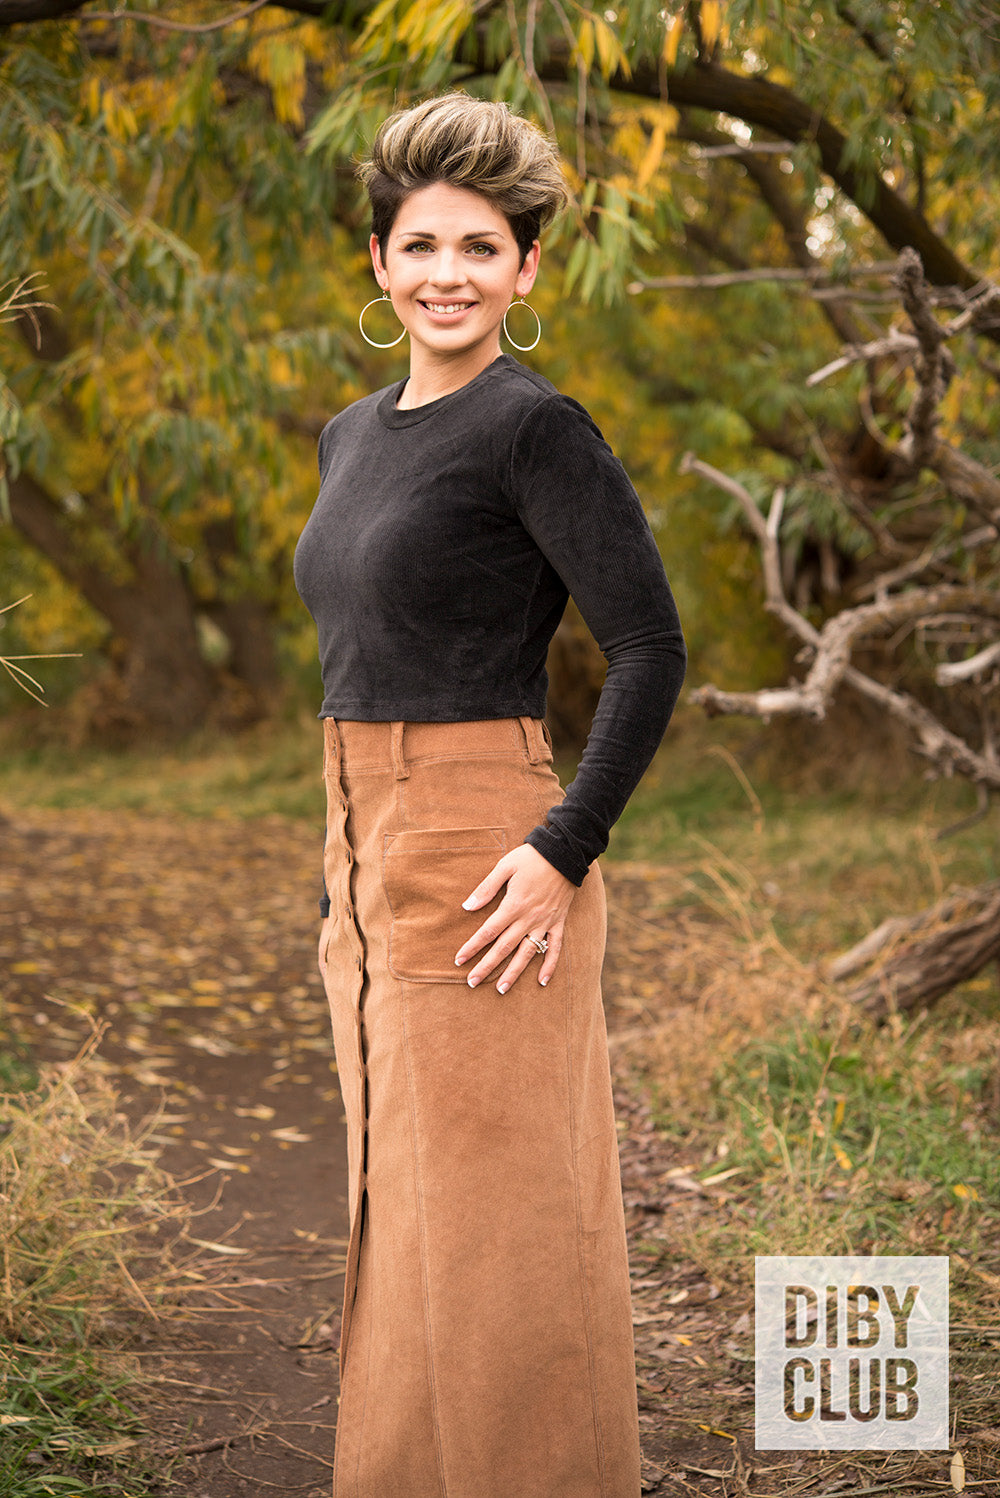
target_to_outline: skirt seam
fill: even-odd
[[[414,1152],[413,1163],[414,1188],[417,1211],[421,1288],[426,1334],[426,1366],[440,1488],[442,1498],[446,1498],[447,1493],[441,1437],[441,1423],[434,1372],[433,1339],[427,1271],[427,1250],[423,1195],[417,1159]],[[402,1040],[407,1079],[407,1098],[411,1129],[411,1140],[416,1144],[418,1129],[405,1006],[402,1013]]]
[[[559,960],[567,966],[565,976],[568,998],[566,1010],[566,1065],[571,1155],[573,1162],[573,1185],[576,1226],[577,1258],[588,1364],[590,1402],[601,1494],[607,1494],[607,1464],[596,1391],[596,1372],[593,1335],[593,1316],[587,1282],[584,1229],[581,1205],[577,1141],[578,1127],[576,1119],[572,1037],[574,1033],[574,1010],[577,1002],[572,973],[572,957],[565,944]],[[543,805],[543,796],[532,764],[525,759],[523,769],[544,820],[549,808]]]

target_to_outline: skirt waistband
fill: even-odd
[[[392,769],[396,779],[407,779],[410,765],[420,760],[523,754],[531,764],[552,762],[552,749],[547,727],[542,720],[525,716],[461,722],[370,722],[324,718],[324,775],[347,771]]]

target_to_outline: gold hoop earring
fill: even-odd
[[[540,318],[533,308],[521,297],[517,302],[512,302],[505,313],[502,322],[503,332],[508,341],[512,346],[520,351],[527,352],[533,350],[540,341],[542,329]],[[526,345],[519,344],[512,338],[507,327],[507,317],[513,305],[520,305],[530,312],[535,319],[537,326],[537,331],[533,342]]]
[[[370,338],[365,331],[363,325],[363,319],[365,314],[370,307],[382,301],[390,301],[387,289],[381,296],[370,301],[362,310],[358,318],[359,328],[362,336],[369,345],[376,348],[384,349],[396,346],[406,335],[406,326],[396,339],[386,343],[380,343]]]

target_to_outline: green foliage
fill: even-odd
[[[727,470],[755,471],[761,492],[796,472],[820,425],[843,431],[854,421],[851,382],[803,393],[802,380],[839,341],[803,290],[759,282],[711,294],[628,290],[671,272],[788,262],[793,239],[831,271],[886,252],[865,214],[879,180],[922,211],[954,251],[987,273],[995,266],[997,43],[983,7],[753,0],[688,5],[668,13],[646,0],[600,15],[584,5],[475,8],[464,0],[384,0],[372,8],[314,17],[271,8],[208,32],[167,31],[124,19],[42,24],[11,31],[0,65],[0,280],[41,269],[54,314],[43,319],[40,349],[25,325],[4,327],[0,366],[0,500],[22,473],[40,483],[56,507],[70,557],[49,554],[68,586],[102,611],[102,579],[128,586],[139,549],[154,550],[185,580],[192,617],[252,597],[298,657],[307,626],[290,585],[290,552],[315,490],[315,436],[329,413],[402,371],[397,356],[373,357],[357,336],[356,315],[370,287],[364,210],[351,167],[389,108],[449,86],[508,100],[555,133],[575,203],[546,245],[564,301],[586,311],[548,315],[541,368],[600,410],[650,506],[681,594],[699,674],[725,674],[741,649],[720,626],[758,587],[744,544],[733,531],[716,534],[705,488],[674,473],[684,448]],[[775,86],[774,109],[791,99],[842,132],[844,164],[855,168],[854,201],[833,187],[810,134],[780,157],[711,156],[710,149],[771,146],[783,127],[741,122],[739,87],[728,111],[671,102],[709,63],[728,79]],[[789,492],[788,513],[806,545],[820,538],[853,556],[862,539],[810,464]],[[989,447],[989,400],[968,390],[962,420],[974,414]],[[766,626],[754,626],[753,657],[773,659],[777,645]],[[81,615],[81,632],[98,639],[92,615]]]
[[[914,1234],[929,1230],[937,1253],[952,1246],[966,1253],[975,1251],[976,1231],[982,1217],[994,1232],[1000,1223],[992,1218],[1000,1193],[1000,1166],[995,1137],[986,1120],[987,1093],[992,1074],[987,1057],[968,1067],[946,1041],[932,1046],[922,1024],[891,1023],[887,1033],[859,1020],[850,1026],[842,1019],[821,1026],[793,1025],[766,1040],[755,1040],[724,1061],[718,1076],[719,1104],[729,1135],[727,1162],[752,1174],[765,1199],[746,1246],[749,1251],[794,1253],[899,1252],[902,1241],[915,1253]]]
[[[125,1458],[143,1430],[122,1396],[129,1380],[102,1367],[100,1361],[80,1349],[65,1350],[53,1362],[40,1357],[36,1349],[0,1348],[0,1422],[3,1426],[3,1439],[0,1443],[0,1498],[56,1498],[60,1494],[79,1495],[84,1481],[87,1493],[103,1498],[122,1498],[124,1482],[132,1498],[153,1489],[152,1480],[139,1477]]]

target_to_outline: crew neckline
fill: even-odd
[[[407,381],[402,380],[387,388],[378,402],[377,409],[379,417],[385,426],[392,428],[408,427],[427,419],[465,395],[481,382],[485,377],[498,370],[518,367],[517,362],[510,354],[502,353],[468,382],[447,394],[413,408],[399,409],[396,403],[400,397]]]

